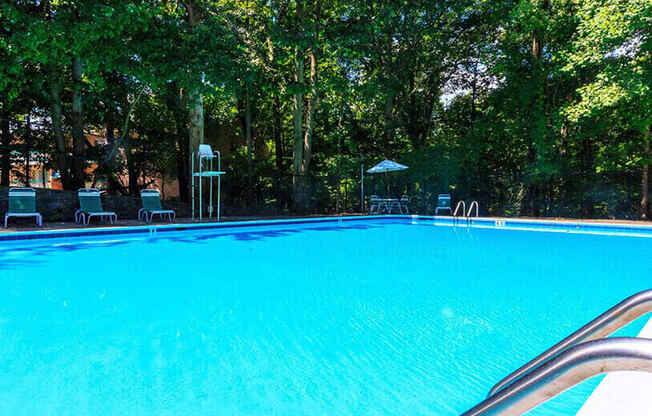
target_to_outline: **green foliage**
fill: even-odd
[[[286,211],[293,206],[298,133],[310,132],[310,167],[302,174],[309,185],[308,205],[323,213],[358,209],[360,168],[390,157],[411,167],[393,178],[395,191],[409,193],[417,210],[431,214],[438,192],[452,192],[456,198],[475,199],[495,215],[636,216],[641,193],[641,170],[652,158],[646,148],[652,116],[650,35],[652,4],[644,0],[408,0],[320,0],[163,0],[127,1],[107,0],[17,0],[0,4],[0,117],[18,125],[29,116],[43,120],[32,132],[31,147],[48,156],[48,165],[70,171],[70,160],[83,158],[97,163],[88,179],[105,185],[111,192],[136,193],[150,178],[161,176],[187,184],[191,108],[202,96],[206,140],[223,151],[228,176],[223,195],[232,212]],[[84,131],[106,136],[108,146],[84,145],[81,153],[71,145],[74,92],[81,90]],[[26,129],[13,128],[0,147],[0,160],[24,148]],[[81,83],[75,83],[71,64],[76,57],[84,63]],[[62,111],[60,132],[54,117],[58,107]],[[304,104],[302,117],[297,117],[297,99]],[[385,189],[380,177],[374,186]],[[310,59],[317,63],[311,76]]]

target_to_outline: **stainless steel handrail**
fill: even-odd
[[[464,216],[466,211],[466,205],[464,200],[460,200],[457,205],[454,212],[453,213],[453,223],[454,225],[458,224],[459,219],[458,212],[461,206],[462,208],[462,216]]]
[[[640,292],[627,298],[600,315],[555,345],[504,378],[491,389],[488,396],[490,397],[506,387],[560,353],[578,343],[603,338],[635,320],[642,315],[652,311],[652,289]]]
[[[464,200],[460,200],[457,205],[455,210],[453,213],[453,217],[457,217],[459,215],[457,215],[460,208],[461,206],[462,208],[462,216],[465,215],[466,209],[466,205]]]
[[[474,200],[470,205],[468,211],[466,215],[468,217],[466,218],[471,217],[472,211],[475,205],[476,210],[475,211],[475,217],[478,217],[479,215],[479,206],[478,202]]]
[[[639,371],[652,372],[652,340],[636,338],[611,338],[586,342],[573,346],[535,369],[497,393],[491,396],[461,415],[462,416],[486,416],[490,415],[511,416],[521,415],[575,385],[589,378],[604,373],[616,371]]]

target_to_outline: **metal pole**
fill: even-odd
[[[360,204],[362,213],[363,212],[365,212],[364,205],[364,165],[365,164],[361,163],[361,199]]]
[[[217,214],[217,220],[219,223],[220,219],[220,202],[221,194],[220,190],[221,184],[221,175],[219,175],[218,178],[218,191]],[[221,155],[219,151],[217,151],[218,157],[218,172],[221,172]]]
[[[213,186],[212,184],[214,179],[213,177],[209,177],[209,203],[208,214],[209,212],[208,218],[210,219],[212,215],[213,208],[212,191]],[[213,171],[213,158],[211,158],[210,161],[210,171]]]
[[[199,217],[200,223],[202,220],[202,210],[203,204],[202,183],[202,156],[200,152],[198,152],[199,175],[198,177],[199,183]]]
[[[191,199],[192,219],[193,221],[195,217],[195,186],[194,165],[194,152],[192,152],[191,155],[191,187],[192,195]]]
[[[384,173],[385,180],[386,184],[386,198],[389,199],[390,197],[390,186],[388,180],[387,169]]]

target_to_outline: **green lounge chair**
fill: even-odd
[[[449,194],[439,194],[438,197],[438,201],[437,206],[435,211],[435,215],[438,215],[440,210],[448,210],[451,215],[452,215],[452,208],[451,195]]]
[[[5,216],[4,221],[5,228],[8,228],[8,219],[11,217],[35,217],[38,226],[42,226],[42,217],[40,213],[36,212],[36,191],[31,188],[10,188],[8,194],[8,211]]]
[[[107,220],[113,225],[117,219],[117,215],[113,212],[105,211],[103,210],[99,190],[95,188],[83,188],[78,190],[78,196],[80,208],[75,214],[75,220],[78,224],[80,220],[84,225],[88,225],[92,217],[99,217],[103,220]]]
[[[141,198],[143,206],[138,213],[138,218],[147,222],[147,223],[151,223],[154,215],[159,215],[161,219],[166,215],[169,221],[173,222],[176,216],[176,215],[174,210],[166,210],[162,208],[160,197],[158,190],[150,189],[141,190]]]

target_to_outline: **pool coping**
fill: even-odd
[[[50,230],[25,231],[0,234],[0,241],[8,241],[29,240],[66,237],[81,237],[128,234],[154,234],[159,232],[203,230],[265,226],[358,221],[368,221],[394,219],[400,219],[409,220],[413,223],[430,222],[434,225],[513,230],[540,231],[614,235],[646,237],[652,237],[652,225],[613,223],[605,223],[586,221],[579,221],[482,217],[427,216],[421,215],[400,215],[367,215],[312,217],[281,219],[247,220],[243,221],[196,223],[163,224],[116,227],[98,227],[82,229],[77,228]]]
[[[434,224],[441,225],[477,228],[486,228],[525,231],[538,231],[583,234],[612,235],[638,237],[652,237],[652,225],[644,224],[612,223],[606,223],[586,221],[550,220],[508,218],[486,217],[461,217],[440,216],[436,217],[424,216],[412,216],[419,221],[435,219]]]
[[[151,234],[160,232],[204,230],[264,226],[287,225],[317,223],[338,222],[362,220],[393,219],[405,219],[411,217],[403,215],[383,215],[381,216],[350,216],[312,217],[287,219],[255,220],[220,222],[191,223],[169,224],[153,224],[138,226],[110,227],[98,227],[82,229],[77,228],[49,230],[24,231],[12,233],[0,234],[0,241],[28,240],[65,237],[81,237],[126,234]]]

